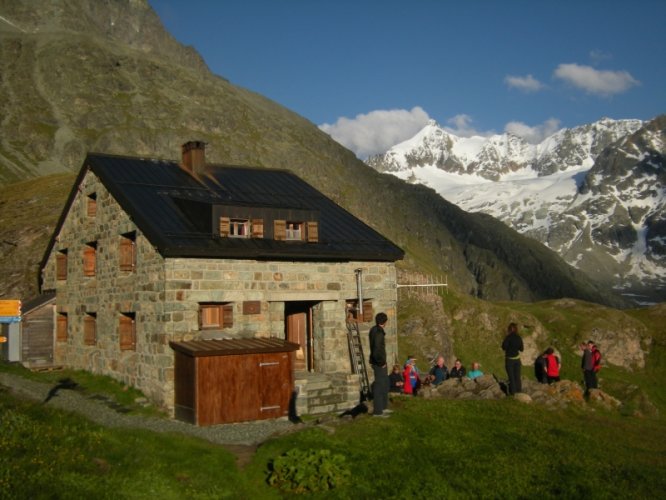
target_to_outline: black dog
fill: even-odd
[[[367,413],[368,412],[368,408],[364,403],[360,403],[351,409],[344,412],[340,415],[340,418],[347,416],[351,416],[352,418],[356,418],[358,415]]]

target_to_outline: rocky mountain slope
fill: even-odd
[[[526,301],[567,296],[619,306],[627,304],[577,272],[547,248],[512,231],[491,217],[466,213],[429,190],[374,171],[308,121],[272,101],[213,75],[193,50],[181,46],[167,34],[145,0],[63,0],[55,3],[48,0],[0,1],[0,183],[12,186],[0,192],[0,222],[3,226],[3,244],[0,255],[0,297],[26,297],[36,292],[36,265],[46,245],[46,239],[59,213],[42,205],[50,196],[47,173],[77,171],[87,151],[178,159],[181,144],[192,139],[205,141],[210,162],[285,168],[296,173],[406,250],[408,256],[402,265],[437,274],[446,274],[452,287],[475,296],[495,300],[517,299]],[[25,267],[10,272],[9,260]],[[38,223],[40,232],[27,231]],[[35,234],[28,244],[27,234]]]
[[[523,234],[543,243],[563,257],[567,262],[610,287],[647,302],[666,300],[666,211],[665,179],[666,173],[666,115],[648,122],[604,119],[594,123],[572,129],[562,129],[539,144],[533,145],[516,136],[506,134],[489,137],[458,138],[431,122],[413,138],[368,161],[376,170],[391,173],[405,180],[430,186],[445,198],[466,210],[490,214]]]

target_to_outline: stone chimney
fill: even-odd
[[[182,157],[181,166],[187,171],[193,175],[199,177],[203,172],[206,164],[205,151],[205,143],[202,141],[189,141],[182,145]]]

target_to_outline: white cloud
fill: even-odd
[[[459,137],[488,136],[493,135],[494,131],[489,131],[485,132],[479,131],[472,126],[473,119],[468,114],[459,114],[447,120],[447,123],[452,125],[452,127],[444,127],[445,130]]]
[[[607,96],[623,92],[636,85],[640,85],[639,81],[635,79],[626,71],[619,71],[597,70],[589,66],[585,66],[576,64],[560,64],[554,72],[554,76],[590,93]]]
[[[515,88],[525,92],[536,92],[545,87],[540,81],[536,79],[530,74],[526,76],[512,76],[510,75],[506,76],[504,80],[509,88]]]
[[[333,124],[323,124],[318,127],[330,135],[333,139],[354,152],[360,158],[364,159],[374,154],[383,153],[392,146],[412,137],[426,125],[430,119],[428,115],[422,108],[417,106],[409,110],[400,109],[390,110],[377,110],[364,114],[359,114],[353,119],[341,117]]]
[[[554,118],[550,118],[543,123],[543,124],[531,127],[521,122],[508,122],[505,127],[505,132],[513,134],[521,137],[531,144],[537,144],[556,132],[560,127],[560,121]]]

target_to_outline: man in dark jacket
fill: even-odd
[[[589,340],[586,344],[581,344],[581,348],[583,351],[582,364],[581,366],[583,370],[585,386],[586,388],[585,394],[589,395],[589,390],[598,388],[597,377],[594,364],[594,357],[593,357],[595,346],[593,341]]]
[[[512,322],[507,329],[507,334],[502,343],[502,348],[505,352],[505,366],[509,382],[508,390],[510,395],[522,392],[521,367],[520,353],[524,348],[522,339],[518,333],[518,329],[517,324]]]
[[[384,416],[385,412],[387,413],[389,386],[389,380],[387,368],[387,359],[385,343],[385,334],[384,327],[388,319],[385,313],[381,312],[376,315],[375,320],[376,324],[371,329],[369,333],[370,353],[369,361],[372,367],[374,375],[373,390],[373,416]]]

